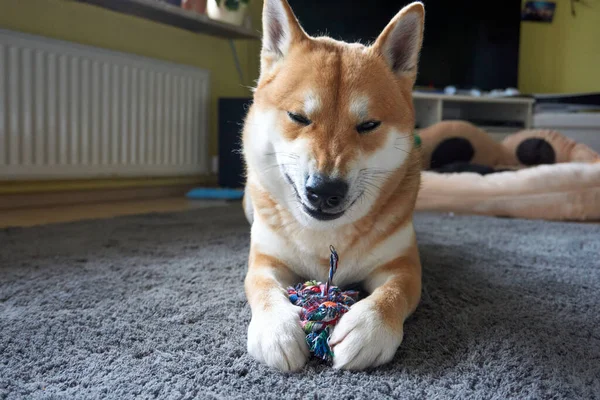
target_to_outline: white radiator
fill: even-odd
[[[0,180],[76,178],[125,177],[184,175],[209,173],[208,144],[209,71],[182,65],[4,30],[0,30]]]

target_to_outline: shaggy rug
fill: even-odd
[[[357,373],[334,370],[314,359],[298,374],[283,374],[256,363],[246,353],[246,328],[251,315],[242,288],[249,242],[249,229],[238,205],[167,214],[156,214],[35,227],[0,229],[0,399],[246,399],[250,398],[373,399],[591,399],[600,397],[600,225],[559,223],[438,214],[417,214],[415,222],[424,268],[423,298],[419,309],[406,323],[405,340],[392,363],[381,368]]]

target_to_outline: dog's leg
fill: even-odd
[[[309,356],[309,351],[306,341],[306,335],[301,327],[299,314],[302,308],[293,305],[289,300],[286,288],[299,280],[281,261],[252,249],[250,255],[248,272],[245,281],[245,290],[252,313],[252,317],[248,330],[248,353],[257,360],[284,371],[296,371],[303,367]]]
[[[421,267],[416,246],[412,247],[410,255],[400,257],[374,270],[365,281],[365,289],[372,294],[358,302],[343,316],[333,332],[330,343],[333,348],[335,368],[357,370],[384,364],[391,360],[402,341],[404,321],[415,309],[420,299],[421,289]]]
[[[248,187],[246,186],[244,195],[243,196],[243,207],[246,218],[250,225],[252,225],[254,218],[254,209],[252,201],[250,196],[248,192]]]

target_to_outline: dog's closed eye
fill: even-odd
[[[288,111],[287,113],[290,119],[295,122],[301,125],[307,126],[311,124],[313,122],[312,121],[303,115],[291,112]]]
[[[372,121],[367,121],[360,124],[356,126],[356,129],[359,134],[364,134],[372,131],[379,127],[382,123],[380,121],[370,120]]]

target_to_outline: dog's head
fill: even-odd
[[[255,179],[304,226],[319,228],[343,225],[365,216],[377,202],[387,181],[402,178],[398,173],[409,162],[413,148],[414,112],[412,102],[412,91],[416,76],[418,59],[423,37],[424,9],[420,2],[409,4],[395,16],[372,45],[350,44],[323,37],[310,37],[301,27],[286,0],[265,0],[263,12],[263,45],[261,57],[261,71],[252,106],[245,121],[244,134],[244,154],[249,176]]]

